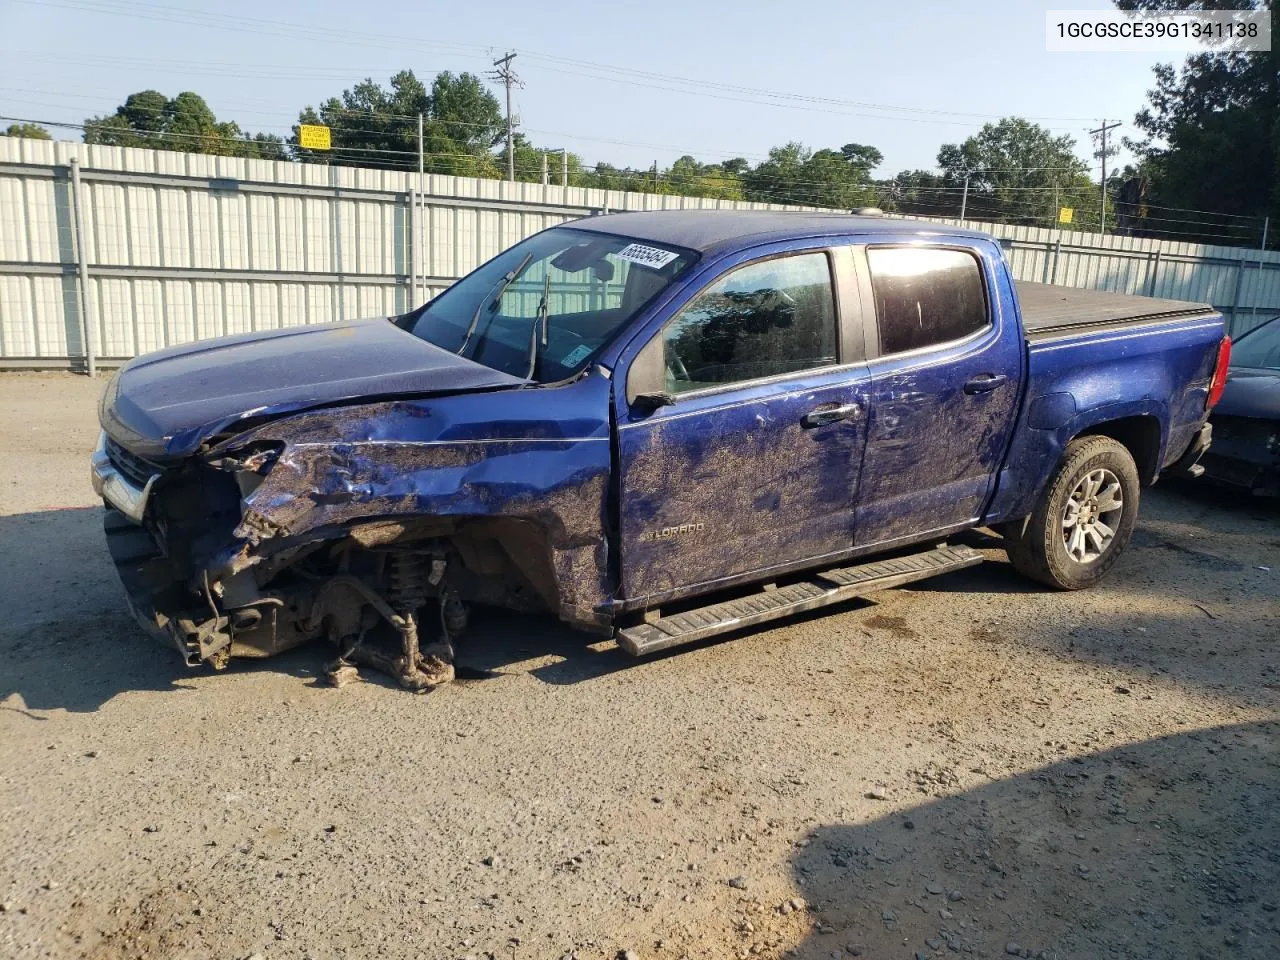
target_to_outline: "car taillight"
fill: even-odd
[[[1223,392],[1227,378],[1231,352],[1231,340],[1229,336],[1224,336],[1219,345],[1217,355],[1206,404],[1206,409],[1210,409],[1217,404]]]

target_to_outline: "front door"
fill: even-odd
[[[1006,276],[992,252],[973,248],[916,246],[867,247],[866,258],[879,343],[872,346],[872,392],[866,451],[858,497],[857,546],[910,540],[924,534],[973,522],[981,513],[1008,445],[1021,379],[1024,348],[1014,317],[1000,315],[996,284]]]
[[[621,579],[625,598],[660,600],[676,590],[709,589],[743,575],[851,550],[854,533],[853,500],[865,436],[868,374],[860,352],[851,357],[850,338],[842,338],[831,263],[850,253],[845,251],[812,250],[748,262],[723,273],[695,296],[662,328],[644,352],[661,356],[663,391],[673,404],[655,407],[632,402],[619,424]]]

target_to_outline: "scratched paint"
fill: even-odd
[[[276,444],[281,450],[260,485],[243,499],[247,519],[235,532],[241,540],[257,539],[254,552],[268,555],[274,547],[257,533],[262,520],[283,544],[292,544],[313,534],[333,536],[364,520],[417,516],[460,519],[499,518],[524,520],[542,531],[558,584],[557,611],[572,621],[599,621],[598,609],[609,600],[605,503],[611,467],[606,422],[581,415],[593,406],[607,415],[608,382],[598,377],[560,388],[573,396],[548,397],[554,390],[531,388],[528,395],[542,401],[516,405],[503,401],[501,419],[492,416],[496,397],[482,393],[419,401],[393,401],[301,414],[279,420],[235,438],[225,452]],[[578,411],[572,416],[554,416],[560,409]],[[513,406],[529,411],[525,417],[512,413]]]
[[[219,591],[249,570],[262,586],[321,544],[376,550],[402,542],[496,542],[545,607],[573,626],[606,631],[621,611],[705,593],[720,586],[857,555],[973,523],[990,501],[984,523],[1023,517],[1072,433],[1114,417],[1150,416],[1159,432],[1159,464],[1169,462],[1204,418],[1203,397],[1222,321],[1175,325],[1141,342],[1079,335],[1063,344],[1039,339],[1028,360],[1011,285],[989,240],[959,234],[949,240],[985,251],[994,297],[990,332],[924,358],[874,359],[687,396],[651,412],[630,409],[618,388],[644,338],[682,305],[678,296],[636,317],[636,327],[601,355],[601,363],[571,383],[538,386],[498,374],[442,351],[419,351],[385,372],[377,357],[402,344],[402,333],[384,321],[354,323],[291,342],[267,336],[261,364],[237,361],[258,349],[252,337],[145,358],[125,370],[104,403],[102,422],[126,447],[134,441],[222,496],[241,494],[238,517],[195,531],[178,572],[189,595],[205,574]],[[1069,421],[1039,430],[1017,421],[1020,401],[1050,394],[1073,398],[1048,409],[1074,411]],[[308,358],[285,384],[271,380],[271,370],[299,345]],[[729,259],[752,255],[748,241],[716,240]],[[968,390],[972,379],[995,374],[1007,378],[996,390]],[[816,423],[810,415],[837,406],[850,414],[833,423]],[[180,489],[168,476],[157,488],[158,510]],[[877,232],[912,236],[912,228],[884,223]],[[204,381],[196,378],[204,352],[211,366]],[[794,237],[795,248],[813,247],[813,237]],[[344,350],[360,361],[344,370]]]
[[[702,409],[632,421],[619,435],[622,509],[621,536],[623,593],[630,600],[715,581],[775,563],[785,563],[847,550],[853,545],[854,506],[866,424],[861,416],[814,428],[802,427],[802,417],[816,409],[866,401],[865,384],[846,369],[812,374],[803,380],[804,390],[792,382],[746,404],[732,402],[732,394],[698,401]],[[695,524],[690,532],[672,537],[649,536],[659,530]]]

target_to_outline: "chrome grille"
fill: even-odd
[[[107,436],[105,444],[107,454],[113,466],[133,484],[140,488],[145,486],[152,477],[163,472],[162,467],[144,458],[130,452]]]

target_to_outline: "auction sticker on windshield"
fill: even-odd
[[[583,344],[576,347],[563,358],[561,362],[563,366],[570,367],[575,366],[590,355],[593,347]]]
[[[631,243],[616,254],[619,259],[652,269],[660,269],[679,257],[678,253],[638,243]]]

